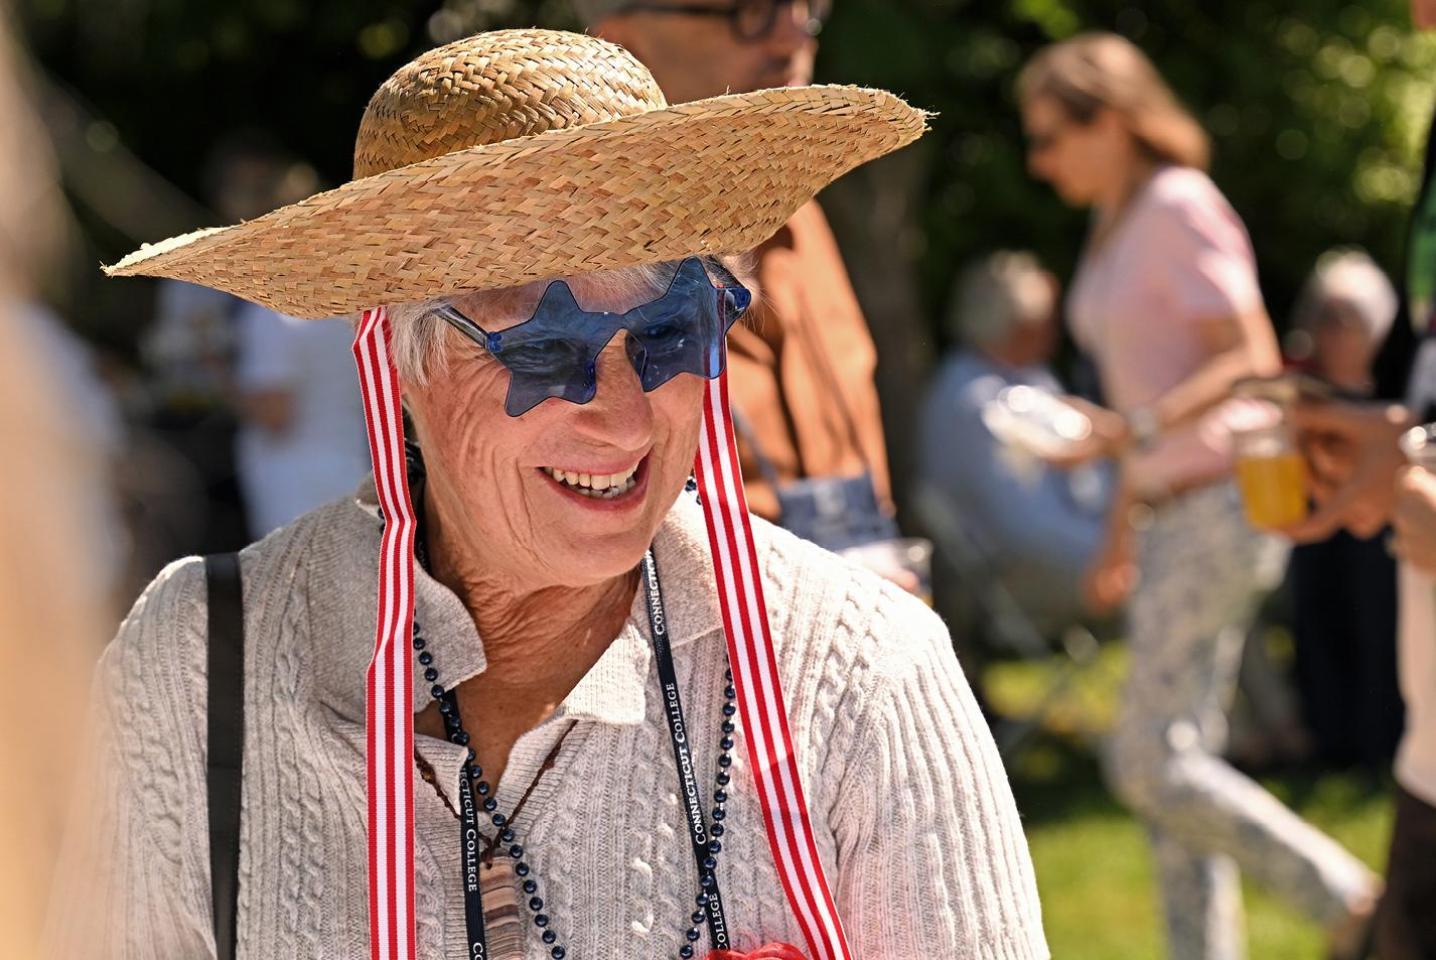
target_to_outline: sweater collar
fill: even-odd
[[[318,605],[339,613],[310,621],[316,643],[317,671],[324,702],[344,718],[363,724],[365,713],[365,678],[375,635],[381,521],[372,479],[364,481],[351,502],[335,512],[336,521],[317,533],[314,555],[322,562],[310,566],[310,591],[341,592],[335,602]],[[653,548],[662,580],[672,646],[676,649],[722,629],[702,509],[691,495],[684,494],[675,502],[656,535]],[[611,645],[559,706],[555,715],[615,724],[638,724],[644,720],[652,653],[645,600],[641,587],[635,593],[626,621]],[[415,615],[446,686],[453,687],[486,669],[482,640],[470,615],[456,594],[415,564]],[[430,684],[416,668],[412,699],[416,712],[428,705]]]

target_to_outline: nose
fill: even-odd
[[[790,55],[801,49],[805,44],[816,42],[809,26],[811,14],[810,4],[805,0],[793,0],[793,2],[779,4],[772,29],[767,36],[768,46],[773,52],[783,55]]]
[[[1026,165],[1030,175],[1039,180],[1046,181],[1050,179],[1048,171],[1049,166],[1046,160],[1048,151],[1029,146],[1026,156]]]
[[[652,406],[620,337],[609,343],[600,354],[596,366],[596,392],[591,402],[573,407],[573,425],[576,432],[610,452],[641,453],[651,445],[654,426]]]

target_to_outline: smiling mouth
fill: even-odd
[[[632,491],[638,484],[638,474],[642,461],[625,471],[612,474],[595,474],[565,470],[551,467],[540,467],[541,471],[570,491],[593,499],[608,500],[619,498]]]

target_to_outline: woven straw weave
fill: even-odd
[[[517,29],[480,34],[428,52],[395,73],[374,95],[361,122],[355,153],[355,180],[238,226],[201,231],[147,246],[106,271],[110,274],[168,276],[222,289],[297,317],[320,317],[454,293],[681,258],[693,254],[747,251],[773,234],[801,204],[842,173],[918,138],[926,116],[886,92],[851,87],[812,86],[727,96],[669,107],[648,71],[622,48],[586,35]]]

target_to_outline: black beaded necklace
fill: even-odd
[[[665,695],[665,710],[699,878],[696,907],[677,953],[680,960],[691,960],[706,920],[713,950],[729,947],[727,924],[716,873],[724,832],[735,728],[736,696],[731,670],[726,670],[719,754],[710,826],[701,810],[671,652],[656,563],[650,550],[643,560],[642,571],[659,679]],[[553,960],[565,960],[567,955],[539,893],[539,886],[509,818],[499,811],[495,789],[486,781],[463,724],[455,692],[444,687],[418,620],[413,623],[412,644],[424,678],[444,720],[446,737],[451,743],[468,748],[459,783],[460,850],[464,869],[465,910],[471,957],[489,957],[478,878],[480,836],[474,797],[498,833],[489,848],[505,844],[533,923]],[[423,466],[416,447],[408,449],[410,481],[415,503],[422,503]],[[426,572],[429,568],[422,514],[415,544],[415,557]]]

